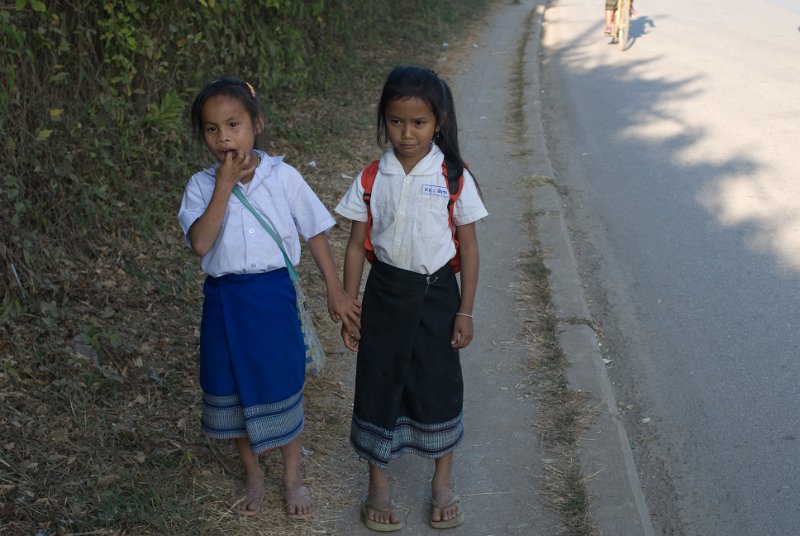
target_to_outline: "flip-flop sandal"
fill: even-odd
[[[608,35],[607,36],[611,35],[612,31],[613,30],[609,27],[606,27],[604,30],[604,35]]]
[[[366,527],[374,531],[383,532],[390,532],[399,530],[403,528],[403,520],[395,524],[387,523],[389,524],[380,523],[370,519],[368,510],[372,510],[377,512],[391,514],[392,510],[397,510],[395,503],[391,502],[389,508],[378,508],[369,503],[365,500],[361,506],[361,518]]]
[[[307,520],[311,518],[314,513],[315,509],[312,501],[312,508],[310,512],[303,514],[290,513],[288,510],[289,504],[297,504],[301,499],[310,498],[310,492],[306,486],[302,485],[290,492],[284,491],[284,500],[286,503],[287,508],[286,513],[287,517],[294,520]]]
[[[453,528],[462,525],[465,518],[459,495],[453,494],[450,500],[445,504],[438,503],[435,498],[431,497],[431,515],[433,514],[433,509],[437,507],[441,511],[454,505],[457,505],[458,509],[458,513],[454,518],[447,520],[434,521],[431,516],[430,525],[434,528],[439,529]]]

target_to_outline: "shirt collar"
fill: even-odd
[[[266,152],[257,149],[256,152],[259,157],[260,161],[255,171],[254,177],[249,186],[248,190],[251,190],[257,187],[269,176],[272,166],[279,163],[283,160],[283,156],[277,157],[270,157]]]
[[[442,172],[441,168],[444,156],[440,149],[436,144],[432,144],[430,151],[417,163],[408,175],[428,175]],[[387,175],[406,175],[402,165],[396,157],[393,149],[389,148],[384,154],[380,161],[379,168],[381,173]]]

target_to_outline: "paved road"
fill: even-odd
[[[568,215],[595,322],[601,331],[616,396],[622,406],[656,528],[662,534],[713,535],[800,535],[800,350],[800,164],[800,0],[636,1],[639,14],[632,22],[632,47],[620,53],[602,36],[602,0],[554,0],[546,12],[543,62],[546,127],[559,185],[567,195]]]

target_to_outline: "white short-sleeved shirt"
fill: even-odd
[[[257,151],[261,161],[250,184],[242,185],[248,199],[282,239],[284,247],[292,263],[296,265],[300,259],[300,236],[307,239],[329,230],[336,222],[296,169],[282,161],[284,157],[269,157],[264,151]],[[235,196],[231,195],[217,240],[208,253],[201,258],[201,267],[204,272],[215,277],[227,274],[258,273],[286,267],[284,258],[277,245],[253,215]],[[178,218],[189,245],[189,228],[205,211],[211,199],[215,186],[217,164],[192,176],[185,190]]]
[[[449,225],[447,207],[449,199],[447,181],[442,171],[444,155],[437,146],[433,145],[431,150],[407,176],[402,166],[391,148],[382,156],[370,199],[372,218],[371,239],[377,259],[396,267],[424,274],[434,273],[455,255],[455,247]],[[470,224],[488,215],[471,174],[465,169],[463,188],[454,206],[454,222],[456,226]],[[351,220],[366,222],[368,218],[368,209],[363,200],[363,190],[360,173],[336,207],[336,212]]]

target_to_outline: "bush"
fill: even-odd
[[[0,8],[0,118],[4,134],[5,176],[0,187],[0,203],[13,209],[0,212],[0,260],[5,268],[0,283],[0,325],[20,314],[26,298],[64,301],[65,289],[59,282],[70,259],[94,258],[102,248],[118,249],[120,236],[146,237],[173,224],[175,200],[196,160],[186,126],[185,108],[201,85],[211,77],[230,72],[251,81],[266,98],[276,132],[281,135],[292,101],[316,95],[338,105],[348,97],[349,85],[376,78],[351,74],[389,40],[392,45],[419,40],[424,31],[457,21],[485,2],[404,0],[401,10],[390,0],[254,0],[182,0],[167,2],[76,0],[72,2],[17,0],[15,6]]]
[[[8,270],[0,285],[5,320],[17,310],[23,297],[45,294],[58,301],[65,298],[56,283],[60,266],[70,257],[93,257],[99,247],[115,247],[120,233],[146,235],[173,222],[175,200],[189,169],[189,143],[184,109],[200,85],[216,73],[233,72],[252,81],[267,95],[299,94],[317,87],[332,73],[314,70],[313,61],[349,57],[328,32],[339,27],[325,22],[324,2],[270,0],[216,2],[212,0],[173,2],[98,1],[48,2],[21,0],[12,8],[0,9],[0,39],[3,52],[0,109],[5,136],[6,172],[0,192],[3,204],[14,208],[0,213],[0,257]]]

